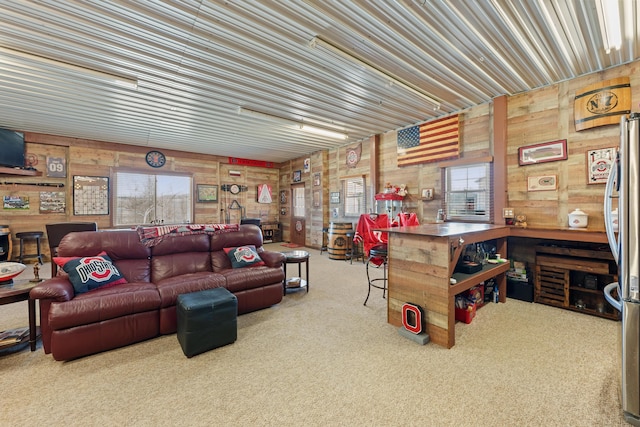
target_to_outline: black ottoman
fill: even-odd
[[[237,297],[224,288],[216,288],[197,292],[179,295],[177,299],[177,337],[184,353],[188,358],[206,351],[232,343],[237,339]]]

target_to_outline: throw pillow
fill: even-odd
[[[55,257],[54,262],[62,268],[68,275],[69,279],[73,286],[76,294],[84,293],[98,288],[127,283],[126,279],[119,272],[106,252],[102,252],[94,257]]]
[[[223,248],[230,260],[233,268],[239,268],[251,266],[256,266],[265,265],[265,264],[258,254],[256,249],[254,245],[249,245],[233,248]]]

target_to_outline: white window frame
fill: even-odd
[[[345,178],[343,181],[343,207],[344,217],[360,217],[361,214],[366,213],[366,184],[364,176],[357,177]]]
[[[115,210],[113,216],[113,226],[129,226],[149,224],[166,224],[189,223],[193,222],[193,177],[189,174],[178,174],[157,172],[153,173],[131,170],[123,170],[114,172],[115,181],[114,190],[114,202]],[[152,186],[153,193],[148,193],[143,197],[144,188],[133,188],[129,185],[136,179],[136,175],[140,177],[140,186],[146,185],[142,181],[145,177],[151,180],[147,183]],[[175,187],[171,187],[161,191],[171,190],[174,194],[165,194],[159,193],[158,180],[167,182],[173,181],[179,184]],[[126,206],[137,200],[139,200],[140,212],[131,213],[132,208]],[[132,197],[120,196],[126,191],[134,191]],[[174,214],[176,218],[167,214],[177,208],[180,212]],[[187,193],[175,192],[189,188]],[[170,202],[166,202],[167,197]],[[164,198],[166,203],[162,202]]]
[[[490,223],[492,216],[492,164],[487,162],[473,164],[448,167],[444,169],[445,195],[445,211],[447,220]]]

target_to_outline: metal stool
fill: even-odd
[[[20,240],[20,253],[18,259],[20,263],[24,263],[24,259],[31,258],[36,258],[39,264],[43,264],[43,257],[41,251],[40,244],[40,240],[45,233],[38,231],[36,232],[24,232],[16,233],[16,237]],[[35,239],[36,243],[36,248],[37,252],[34,254],[25,254],[25,241],[30,239]]]
[[[383,297],[384,299],[387,287],[387,244],[380,244],[373,247],[369,250],[369,257],[366,263],[366,268],[368,283],[369,288],[367,296],[363,305],[367,303],[370,293],[372,287],[384,290],[383,291]],[[372,260],[373,259],[382,259],[382,263],[375,268],[382,266],[383,270],[383,278],[371,279],[369,273],[369,266]],[[379,281],[382,281],[382,285],[375,284]]]
[[[320,249],[320,253],[321,255],[323,251],[327,251],[328,249],[328,239],[327,235],[328,231],[328,227],[323,227],[322,230],[323,235],[322,236],[322,245]]]

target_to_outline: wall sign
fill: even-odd
[[[576,131],[579,131],[599,126],[614,124],[619,124],[621,115],[630,114],[631,104],[631,95],[630,80],[628,76],[601,82],[587,86],[576,92],[574,107],[574,118]]]
[[[58,177],[62,178],[66,177],[66,162],[65,158],[59,157],[61,158],[55,157],[46,157],[46,164],[47,170],[46,175],[49,177]]]
[[[588,184],[606,184],[611,168],[613,167],[616,155],[616,147],[602,149],[590,150],[586,153],[587,161]]]

